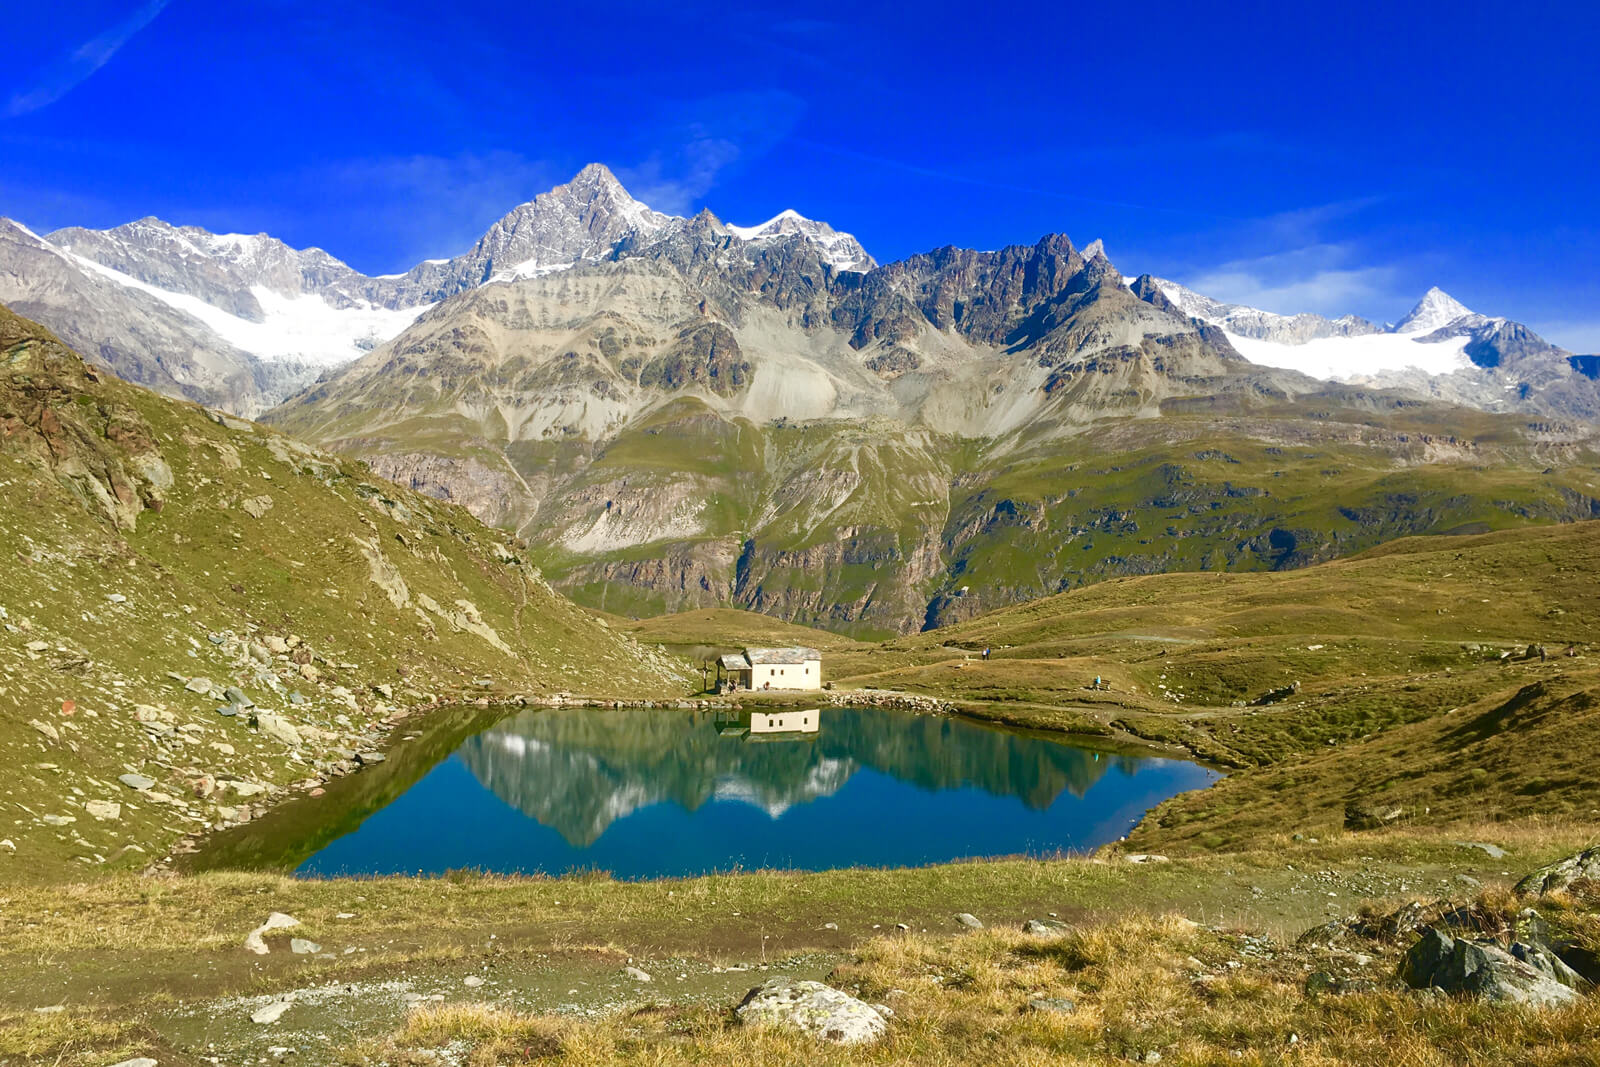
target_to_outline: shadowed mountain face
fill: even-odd
[[[476,778],[505,803],[560,833],[573,846],[587,846],[598,840],[613,823],[649,805],[670,802],[691,812],[714,800],[738,800],[760,808],[775,819],[794,806],[836,794],[862,768],[929,790],[975,787],[997,797],[1015,797],[1031,810],[1046,810],[1064,791],[1080,797],[1114,765],[1130,770],[1139,760],[1106,755],[947,718],[912,717],[868,709],[823,708],[816,737],[783,735],[759,740],[726,731],[729,723],[712,712],[671,714],[577,709],[529,712],[468,739],[458,753]]]

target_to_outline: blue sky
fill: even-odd
[[[635,194],[663,211],[710,209],[733,223],[755,223],[788,206],[852,232],[882,261],[945,244],[990,248],[1064,231],[1081,245],[1098,236],[1125,273],[1162,273],[1216,296],[1275,309],[1398,318],[1431,283],[1484,312],[1512,316],[1576,351],[1600,351],[1600,79],[1593,74],[1600,4],[995,4],[661,5],[251,0],[80,0],[8,11],[9,61],[0,73],[0,212],[42,231],[64,225],[110,226],[148,214],[221,231],[269,232],[299,246],[316,244],[373,274],[462,251],[499,215],[597,159],[611,165]]]

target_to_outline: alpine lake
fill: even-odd
[[[458,870],[551,875],[600,870],[622,879],[685,876],[734,870],[917,866],[971,858],[1085,851],[1120,838],[1155,804],[1216,781],[1221,772],[1183,759],[1086,747],[1080,739],[995,727],[959,718],[855,707],[805,708],[806,729],[795,729],[801,709],[724,711],[572,708],[502,712],[463,708],[440,713],[392,746],[385,761],[329,783],[322,797],[297,796],[249,824],[215,834],[182,865],[188,869],[276,869],[311,877],[437,874]]]

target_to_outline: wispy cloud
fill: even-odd
[[[1309,312],[1337,317],[1362,307],[1389,306],[1404,299],[1397,290],[1401,272],[1393,265],[1358,265],[1358,250],[1347,243],[1318,243],[1250,258],[1230,261],[1181,279],[1184,284],[1213,298],[1285,314]]]
[[[447,156],[426,154],[349,160],[295,175],[295,183],[309,182],[340,195],[326,197],[327,210],[305,220],[324,232],[352,232],[350,214],[343,205],[353,201],[364,204],[359,216],[369,232],[354,231],[360,245],[385,248],[386,270],[405,269],[420,259],[453,256],[466,251],[491,223],[512,208],[571,176],[559,167],[512,152],[494,151]]]
[[[86,42],[54,65],[34,87],[12,95],[7,103],[4,114],[9,118],[31,113],[54,103],[104,66],[123,46],[161,13],[171,0],[148,0],[123,21]]]
[[[659,211],[685,215],[714,186],[723,170],[761,155],[788,136],[804,113],[804,103],[797,96],[779,91],[720,94],[683,104],[651,136],[661,146],[635,166],[617,168],[618,177],[635,197]]]

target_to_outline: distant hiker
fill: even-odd
[[[990,659],[991,650],[990,647],[986,646],[982,653],[982,657],[985,662]]]
[[[1101,676],[1097,675],[1094,680],[1094,687],[1097,691],[1100,689],[1102,684],[1102,680]]]

